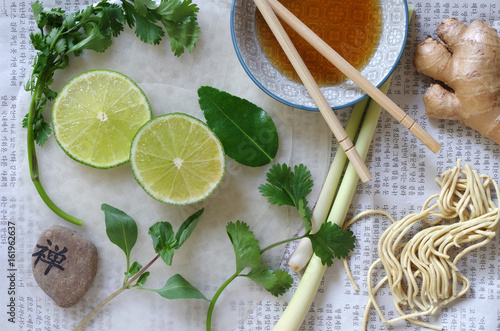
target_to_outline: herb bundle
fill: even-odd
[[[61,217],[74,224],[81,225],[83,221],[62,211],[48,196],[40,182],[35,143],[41,146],[45,143],[51,132],[50,126],[45,120],[43,115],[47,102],[55,98],[57,93],[50,88],[54,80],[54,73],[58,70],[66,68],[70,61],[70,56],[80,56],[85,49],[103,53],[112,43],[113,37],[117,37],[124,29],[126,25],[135,29],[135,34],[146,44],[159,44],[166,32],[170,40],[171,49],[176,56],[180,56],[186,48],[189,52],[193,50],[201,32],[197,22],[198,7],[189,0],[161,0],[158,4],[151,0],[122,0],[121,5],[109,3],[105,0],[77,12],[68,14],[60,8],[45,10],[39,1],[35,1],[32,5],[33,14],[39,31],[30,34],[31,44],[38,51],[34,61],[32,74],[25,87],[31,94],[30,109],[23,121],[23,126],[27,128],[27,144],[30,174],[33,182],[39,194],[48,207]]]

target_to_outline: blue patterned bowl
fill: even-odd
[[[291,107],[309,110],[317,110],[316,105],[303,85],[287,78],[272,65],[262,51],[257,38],[255,19],[256,6],[253,0],[233,0],[231,12],[231,33],[234,47],[237,55],[243,67],[249,76],[262,90],[275,99]],[[408,27],[408,7],[405,0],[380,0],[382,11],[382,30],[379,43],[373,55],[361,72],[368,80],[378,87],[382,85],[392,73],[400,59],[406,42]],[[320,88],[333,110],[353,105],[366,97],[366,93],[349,79],[339,84]]]

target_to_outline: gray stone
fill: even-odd
[[[32,255],[32,268],[35,279],[42,290],[59,306],[65,308],[73,306],[82,299],[92,284],[96,274],[98,257],[97,248],[90,240],[74,231],[64,227],[55,225],[43,231],[38,240]]]

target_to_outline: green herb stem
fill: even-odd
[[[39,195],[46,205],[57,215],[73,224],[81,226],[84,222],[82,220],[67,213],[60,209],[50,198],[46,192],[40,180],[39,173],[39,169],[37,159],[34,132],[34,122],[36,110],[36,100],[40,99],[43,93],[40,83],[37,81],[35,89],[31,101],[27,125],[27,148],[29,167],[31,179]]]
[[[123,286],[106,298],[87,315],[78,325],[73,331],[79,331],[91,320],[94,315],[108,303],[117,296],[125,290],[130,288],[133,282],[141,276],[160,256],[158,253],[154,258],[135,275],[126,282]]]
[[[239,276],[239,272],[236,272],[221,285],[214,295],[211,301],[207,312],[206,327],[206,331],[211,331],[212,318],[213,312],[216,302],[223,291],[235,278]]]
[[[271,249],[280,245],[290,242],[307,238],[307,235],[304,235],[299,237],[293,238],[289,238],[275,243],[268,246],[261,250],[261,254],[262,254]]]

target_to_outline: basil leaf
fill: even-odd
[[[105,223],[107,235],[110,241],[122,249],[125,253],[128,261],[130,256],[131,251],[136,242],[138,233],[136,222],[132,218],[122,211],[107,204],[102,204],[101,208],[105,214]]]
[[[129,269],[126,273],[125,271],[125,276],[130,278],[131,277],[132,277],[140,271],[142,267],[143,266],[136,261],[129,267]]]
[[[269,115],[259,107],[252,103],[246,100],[208,86],[203,86],[198,89],[199,103],[207,122],[207,124],[215,133],[221,141],[227,156],[244,165],[253,167],[262,166],[273,161],[278,149],[279,143],[277,130],[274,123]]]
[[[177,245],[174,233],[172,226],[169,222],[157,222],[150,227],[148,232],[153,240],[153,244],[155,252],[160,254],[161,257],[167,265],[171,265],[174,252],[177,247]]]
[[[144,272],[144,273],[140,275],[135,285],[136,286],[142,288],[146,282],[150,274],[150,272]]]
[[[192,285],[179,274],[175,274],[175,275],[168,279],[164,287],[160,289],[148,289],[151,291],[155,292],[159,294],[163,297],[167,299],[207,299],[197,288]]]
[[[202,208],[189,217],[183,222],[179,228],[177,233],[176,234],[176,248],[177,248],[181,247],[183,243],[187,240],[194,230],[201,216],[204,211],[204,209]]]

